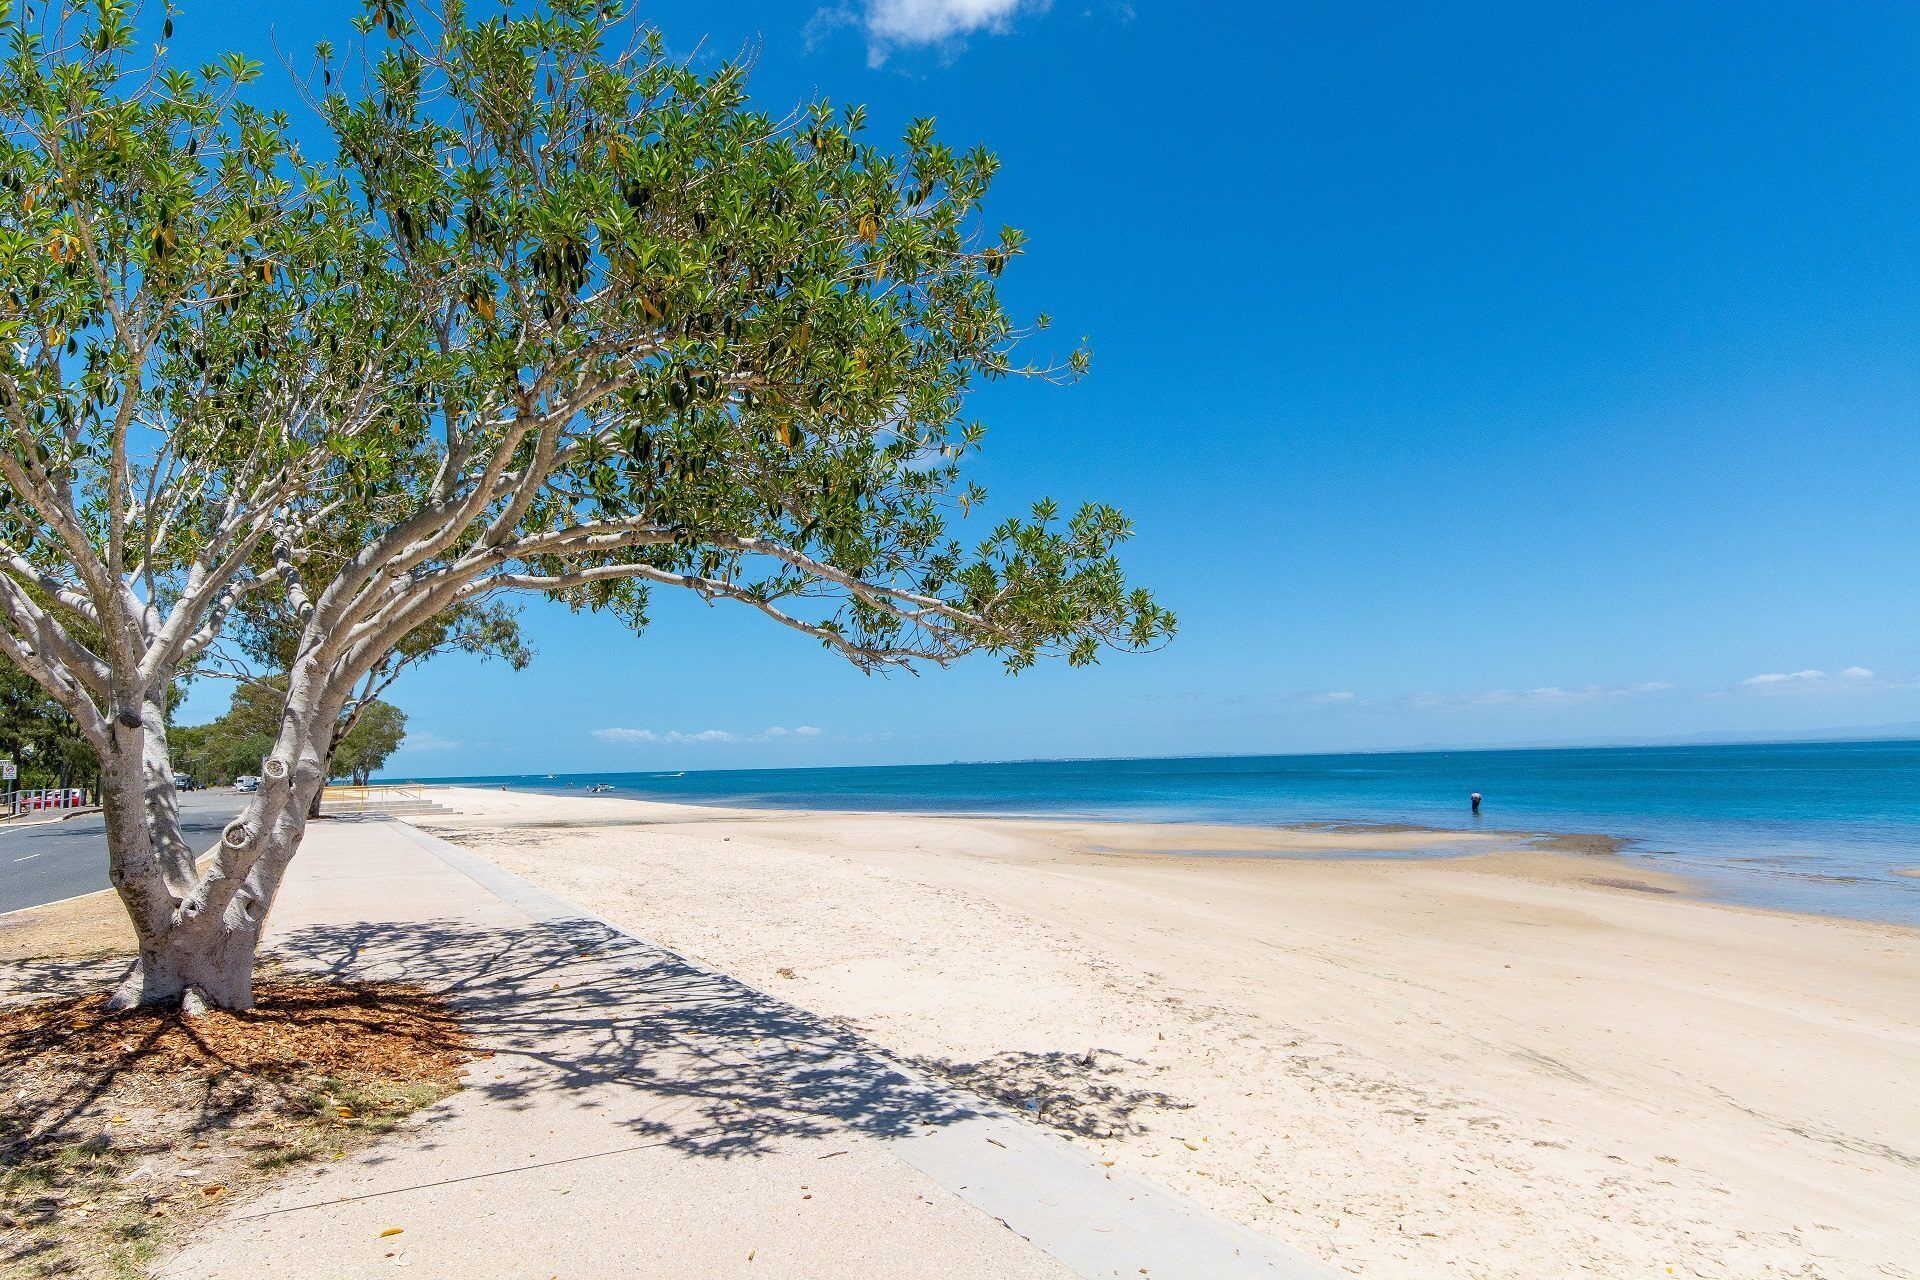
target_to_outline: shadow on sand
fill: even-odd
[[[569,1105],[607,1109],[634,1134],[699,1157],[757,1156],[785,1138],[826,1138],[838,1133],[893,1137],[970,1118],[979,1112],[945,1088],[903,1072],[845,1029],[590,919],[572,919],[494,930],[456,921],[307,928],[282,936],[274,949],[292,968],[354,977],[400,979],[440,992],[459,1008],[478,1048],[494,1055],[471,1073],[469,1087],[499,1105],[529,1105],[540,1095],[563,1094]]]
[[[597,1110],[643,1145],[664,1145],[699,1158],[739,1158],[765,1153],[787,1138],[829,1139],[838,1134],[896,1138],[980,1116],[976,1094],[1046,1125],[1083,1136],[1108,1137],[1137,1128],[1145,1114],[1182,1106],[1162,1093],[1124,1087],[1125,1061],[1112,1053],[1005,1053],[980,1062],[913,1060],[905,1071],[851,1030],[592,920],[576,917],[497,929],[454,920],[307,927],[276,938],[269,966],[316,976],[403,981],[441,995],[457,1008],[476,1048],[489,1056],[471,1065],[467,1088],[492,1104],[515,1108],[553,1103]],[[105,985],[125,966],[123,960],[8,965],[22,993],[49,994]],[[43,1134],[79,1113],[112,1082],[103,1078],[49,1103],[28,1128]],[[211,1097],[189,1126],[221,1126],[229,1116]],[[433,1143],[431,1112],[419,1140]]]

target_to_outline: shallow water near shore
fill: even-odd
[[[1870,742],[1203,758],[1047,761],[814,769],[617,772],[445,779],[567,794],[605,783],[621,796],[709,805],[1064,817],[1263,826],[1333,824],[1532,834],[1537,846],[1554,847],[1554,836],[1613,837],[1619,856],[1692,877],[1709,897],[1740,904],[1920,926],[1920,879],[1902,873],[1920,866],[1920,742]],[[1438,840],[1381,856],[1446,857],[1459,849]],[[1577,853],[1606,849],[1609,840],[1561,842]],[[1477,819],[1466,802],[1474,790],[1486,797]]]

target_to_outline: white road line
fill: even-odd
[[[12,860],[17,863],[26,861],[41,856],[39,852]]]

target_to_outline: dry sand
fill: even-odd
[[[1335,830],[1290,832],[886,815],[768,813],[450,788],[436,796],[462,813],[420,820],[428,827],[644,935],[866,1032],[877,1042],[1069,1129],[1110,1159],[1358,1274],[1373,1277],[1920,1277],[1920,931],[1719,906],[1689,898],[1685,882],[1615,858],[1541,852],[1468,837],[1448,860],[1168,856],[1155,848],[1331,853],[1433,846],[1432,833]]]
[[[112,890],[104,890],[47,904],[0,914],[0,966],[35,959],[108,956],[130,959],[135,949],[134,934],[123,904]]]

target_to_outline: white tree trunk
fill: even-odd
[[[170,819],[178,836],[178,812],[150,811],[147,800],[146,728],[136,716],[113,724],[110,750],[101,753],[101,797],[109,854],[109,881],[125,905],[143,952],[150,939],[162,937],[168,929],[178,900],[169,890],[166,877],[154,847],[154,826]]]
[[[188,894],[196,875],[196,860],[180,829],[178,801],[166,732],[164,706],[156,699],[148,699],[143,710],[144,741],[142,751],[143,783],[149,838],[169,894],[177,900]]]
[[[252,981],[259,940],[282,877],[304,834],[309,797],[303,788],[289,788],[279,799],[263,804],[258,798],[230,825],[188,898],[170,913],[164,928],[150,932],[137,927],[139,958],[109,1002],[114,1009],[184,1000],[238,1011],[253,1007]]]
[[[338,709],[308,683],[296,680],[274,751],[262,764],[262,786],[197,870],[189,849],[182,863],[157,853],[160,847],[188,850],[182,837],[164,734],[130,729],[116,738],[112,762],[102,761],[113,880],[133,920],[139,949],[136,962],[111,998],[110,1007],[121,1009],[180,1001],[189,1012],[212,1006],[241,1011],[253,1006],[252,980],[258,943],[286,867],[301,843],[312,804],[324,784],[325,754],[313,746],[312,724],[328,725]]]
[[[252,981],[259,933],[259,923],[246,921],[238,928],[171,930],[157,939],[142,940],[139,957],[110,1000],[110,1007],[122,1009],[180,1001],[241,1011],[253,1007]]]

